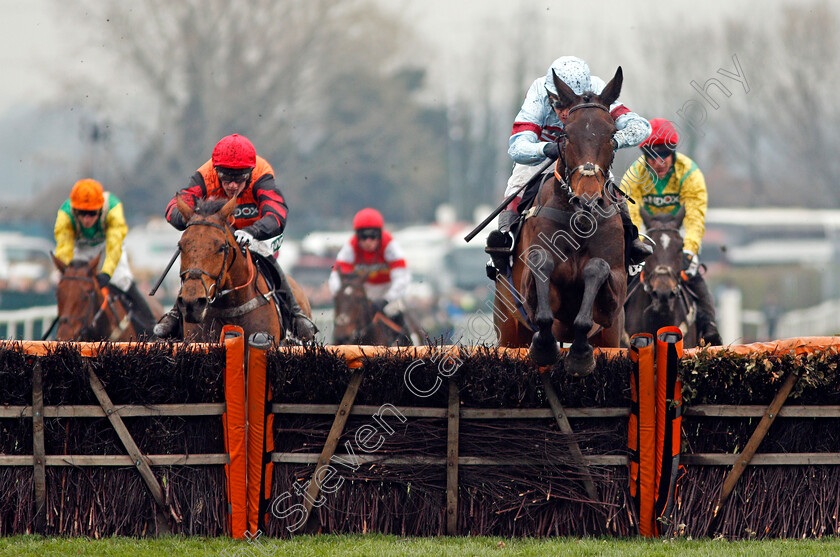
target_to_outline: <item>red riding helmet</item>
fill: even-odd
[[[214,167],[219,167],[233,169],[243,169],[254,168],[256,164],[256,151],[254,145],[246,137],[236,134],[232,134],[221,139],[216,145],[212,154],[212,163]]]
[[[651,125],[652,129],[651,135],[639,146],[643,148],[658,145],[663,145],[673,153],[679,140],[679,137],[676,129],[670,121],[662,118],[654,118],[649,121]]]
[[[384,226],[384,219],[380,212],[372,208],[365,208],[358,212],[353,219],[353,226],[354,230],[357,230],[369,228],[373,228],[382,229]]]

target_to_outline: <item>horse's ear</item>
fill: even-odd
[[[575,104],[578,97],[570,87],[557,76],[555,71],[552,69],[553,80],[558,94],[557,98],[564,107],[570,107]]]
[[[683,204],[674,216],[675,226],[677,229],[682,225],[686,212],[685,206]]]
[[[601,102],[608,107],[612,105],[618,98],[620,94],[623,81],[623,75],[622,68],[619,66],[613,78],[603,89],[599,96]]]
[[[99,265],[101,257],[101,252],[95,256],[88,264],[88,268],[91,273],[94,275],[99,267]]]
[[[193,207],[186,203],[186,202],[180,193],[176,195],[177,202],[177,207],[183,218],[185,222],[189,221],[193,215],[194,211]]]
[[[53,252],[50,252],[51,257],[54,264],[61,274],[65,274],[64,273],[66,269],[67,265],[62,262],[61,260],[57,258]]]
[[[227,221],[230,216],[233,212],[236,206],[236,196],[232,197],[222,208],[219,213],[222,217],[224,221]]]
[[[640,207],[640,213],[643,221],[646,227],[650,229],[653,218],[650,212],[647,211],[644,207]]]

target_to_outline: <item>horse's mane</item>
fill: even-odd
[[[227,199],[209,198],[211,199],[200,199],[196,201],[195,210],[194,209],[195,214],[203,216],[210,216],[220,211],[221,209],[228,201]]]

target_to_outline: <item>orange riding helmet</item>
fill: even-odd
[[[70,199],[71,208],[75,210],[92,211],[96,211],[101,210],[104,204],[104,194],[102,185],[98,181],[91,179],[83,179],[76,182],[71,190]]]
[[[353,226],[354,230],[366,229],[370,228],[381,229],[384,227],[384,219],[380,212],[372,208],[365,208],[358,212],[353,219]]]

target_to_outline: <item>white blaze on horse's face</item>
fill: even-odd
[[[353,290],[352,286],[348,286],[344,288],[343,293],[348,296],[352,295],[353,294]]]
[[[335,317],[335,324],[338,326],[346,326],[351,323],[350,322],[350,317],[349,315],[345,313],[341,313]]]
[[[669,235],[665,233],[663,233],[660,238],[660,243],[663,249],[667,250],[670,243],[671,239]]]

